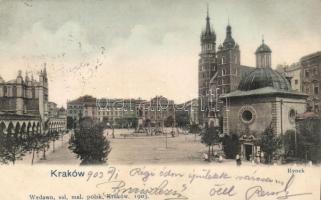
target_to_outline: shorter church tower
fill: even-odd
[[[239,46],[235,41],[232,36],[232,28],[229,23],[226,29],[226,37],[223,43],[219,47],[217,54],[217,61],[218,65],[217,76],[217,90],[219,94],[229,93],[237,88],[239,81],[238,69],[240,65],[240,51]]]

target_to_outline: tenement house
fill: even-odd
[[[320,89],[321,85],[321,51],[311,54],[305,56],[300,59],[300,63],[302,72],[302,91],[307,94],[309,95],[308,100],[308,104],[310,111],[312,111],[316,113],[321,117],[321,93]]]

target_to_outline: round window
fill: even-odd
[[[248,122],[252,120],[253,119],[253,115],[251,111],[247,110],[245,110],[244,112],[243,110],[242,116],[243,120]]]
[[[256,113],[255,109],[251,106],[243,106],[239,111],[239,118],[241,121],[242,122],[246,124],[250,124],[254,122],[256,118]]]

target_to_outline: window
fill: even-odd
[[[315,104],[314,109],[314,110],[317,114],[319,111],[319,105],[317,104]]]
[[[298,80],[296,78],[295,80],[295,85],[299,84],[298,83]]]
[[[317,67],[314,67],[313,70],[313,75],[317,75],[318,73]]]
[[[311,93],[310,92],[308,85],[305,89],[305,93],[307,94]]]
[[[319,86],[314,86],[314,94],[317,95],[319,94]]]
[[[305,69],[304,74],[305,74],[305,78],[308,78],[309,76],[309,70],[307,69]]]
[[[290,123],[294,123],[295,121],[296,115],[296,111],[293,109],[292,108],[289,112],[289,119]]]
[[[241,107],[241,108],[238,113],[239,119],[245,124],[250,124],[254,122],[256,118],[256,113],[255,109],[251,106],[245,106]]]
[[[226,75],[227,71],[226,73],[226,69],[222,69],[222,75]]]
[[[246,110],[242,113],[242,117],[244,121],[248,122],[252,120],[253,116],[252,112],[248,110]]]

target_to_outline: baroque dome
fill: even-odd
[[[264,43],[264,39],[262,42],[262,43],[257,49],[255,53],[257,54],[260,53],[271,53],[272,52],[269,46]]]
[[[256,68],[256,69],[249,73],[249,75],[244,77],[240,82],[239,87],[238,85],[238,90],[245,91],[253,90],[267,87],[271,87],[275,89],[282,90],[290,91],[292,90],[291,86],[289,82],[283,75],[278,72],[273,70],[270,68]]]

